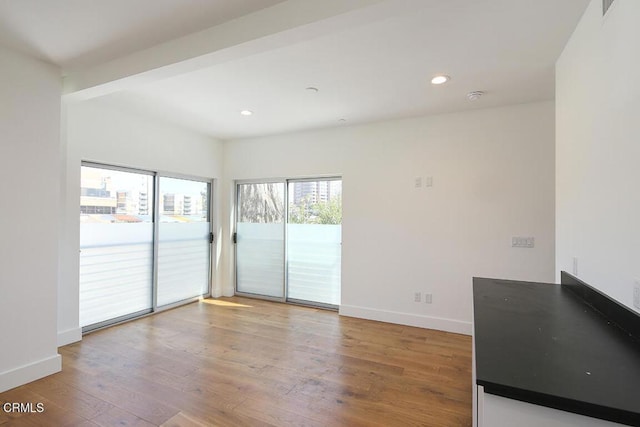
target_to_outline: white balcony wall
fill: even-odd
[[[161,306],[177,302],[208,293],[209,265],[206,261],[209,253],[209,222],[196,222],[194,223],[159,223],[158,286],[157,305]]]
[[[278,297],[284,297],[284,225],[280,223],[257,223],[239,222],[236,227],[238,243],[236,247],[238,263],[237,265],[238,291],[248,293]]]
[[[152,298],[151,284],[152,278],[153,246],[153,224],[149,223],[80,223],[80,234],[80,326],[83,327],[151,308]]]
[[[288,298],[301,300],[318,302],[333,305],[340,305],[341,264],[341,225],[319,224],[287,224],[287,250]]]

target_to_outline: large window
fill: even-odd
[[[243,183],[237,185],[237,217],[235,238],[236,242],[236,261],[237,291],[241,293],[247,293],[279,298],[284,298],[284,250],[285,184],[281,182],[274,183]]]
[[[242,294],[251,294],[286,301],[309,303],[322,306],[337,307],[340,303],[341,261],[342,182],[339,178],[265,182],[239,182],[236,186],[237,197],[235,238],[236,246],[236,291]]]
[[[80,226],[80,324],[85,331],[180,303],[209,293],[211,226],[209,211],[210,197],[210,182],[201,179],[163,176],[154,172],[126,169],[86,163],[81,169]]]
[[[211,228],[208,210],[209,186],[207,182],[165,177],[160,177],[159,182],[161,202],[158,231],[158,281],[157,304],[162,306],[208,293],[209,271],[209,263],[204,261],[209,259],[209,236]],[[171,200],[171,204],[167,204],[167,200]]]
[[[308,301],[335,306],[340,305],[341,258],[342,180],[317,180],[289,181],[289,211],[287,229],[287,263],[288,291],[287,296],[289,300]]]
[[[154,227],[152,215],[140,213],[141,195],[153,198],[154,177],[150,173],[125,171],[83,166],[81,175],[80,226],[80,326],[92,325],[133,314],[149,312],[152,307],[153,244]]]

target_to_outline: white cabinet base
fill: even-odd
[[[485,393],[482,386],[477,386],[477,412],[474,413],[475,417],[474,424],[478,427],[542,427],[620,427],[620,424],[563,411]]]

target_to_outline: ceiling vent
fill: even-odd
[[[605,15],[615,0],[602,0],[603,6],[603,16]]]

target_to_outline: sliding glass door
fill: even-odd
[[[236,225],[236,291],[242,294],[251,294],[295,302],[334,307],[340,305],[341,255],[342,184],[340,179],[317,179],[293,180],[274,182],[242,182],[237,184]]]
[[[153,253],[153,237],[154,233],[153,214],[154,177],[152,173],[83,166],[81,174],[80,225],[80,326],[98,324],[113,319],[150,312],[152,308]]]
[[[289,210],[287,229],[287,299],[336,306],[340,304],[341,262],[342,184],[341,179],[331,180],[290,180],[288,184]]]
[[[208,293],[210,263],[210,238],[211,226],[209,218],[209,183],[201,181],[161,176],[159,180],[159,210],[157,280],[157,306],[164,306]]]
[[[212,240],[210,215],[210,182],[193,178],[172,177],[156,173],[87,163],[81,167],[80,232],[80,325],[86,331],[177,304],[209,293],[211,246]]]
[[[242,183],[237,185],[237,209],[236,230],[233,238],[236,243],[236,283],[237,291],[241,293],[255,294],[275,298],[284,298],[284,262],[285,186],[283,182],[265,182],[261,183]]]

